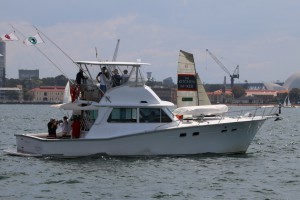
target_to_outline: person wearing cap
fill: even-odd
[[[48,138],[56,138],[56,134],[57,124],[55,119],[53,118],[51,118],[47,125],[48,127]]]
[[[122,78],[119,74],[117,69],[115,69],[111,72],[113,73],[112,80],[113,82],[112,87],[120,86]]]

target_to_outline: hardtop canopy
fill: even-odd
[[[152,65],[148,63],[136,62],[122,62],[106,61],[74,61],[74,63],[79,64],[89,65],[93,65],[102,66],[102,65],[109,66],[135,66],[148,65]]]

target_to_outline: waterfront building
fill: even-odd
[[[224,94],[224,92],[221,91],[223,90],[219,90],[212,92],[207,92],[207,94],[212,104],[216,104],[220,103],[225,104],[229,103],[228,104],[232,103],[233,99],[233,94],[231,90],[232,89],[226,89]]]
[[[1,103],[12,102],[16,102],[20,103],[23,102],[23,90],[22,85],[17,85],[17,87],[0,87],[0,101]]]
[[[234,103],[243,104],[275,104],[281,101],[281,99],[284,99],[288,92],[288,90],[246,90],[246,95],[238,99],[236,99],[232,102]]]
[[[65,87],[63,86],[41,86],[37,88],[33,88],[33,89],[29,91],[33,98],[32,99],[33,102],[46,102],[61,103],[63,100],[64,91]]]

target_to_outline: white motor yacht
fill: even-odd
[[[114,68],[119,70],[123,67],[130,70],[128,81],[116,87],[109,87],[103,95],[90,76],[85,86],[81,88],[81,94],[71,102],[58,105],[60,109],[72,110],[71,123],[79,123],[77,127],[73,126],[71,137],[61,137],[51,138],[47,137],[48,133],[22,134],[16,134],[17,149],[13,151],[5,151],[10,154],[25,156],[48,157],[79,157],[100,154],[112,156],[150,156],[173,155],[190,155],[208,153],[245,153],[256,134],[266,120],[275,116],[269,112],[268,116],[264,110],[258,115],[258,110],[251,114],[227,117],[223,114],[196,117],[186,116],[177,117],[172,112],[173,103],[161,100],[152,89],[145,84],[141,74],[141,67],[150,64],[138,62],[107,62],[77,61],[76,64],[89,74],[88,68],[95,66],[106,67],[110,73]]]

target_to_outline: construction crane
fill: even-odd
[[[120,39],[118,39],[117,42],[114,53],[112,60],[112,61],[116,61],[117,60],[117,56],[119,47]]]
[[[234,84],[234,80],[235,78],[239,78],[239,65],[237,65],[237,66],[233,73],[231,74],[229,71],[219,59],[207,49],[206,50],[208,53],[221,68],[228,74],[231,80],[231,89],[232,89]]]

